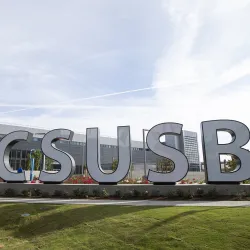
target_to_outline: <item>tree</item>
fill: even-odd
[[[31,166],[30,161],[30,152],[29,154],[28,152],[27,157],[25,168],[24,170],[30,170]]]
[[[34,159],[34,170],[40,170],[42,156],[42,152],[39,150],[34,150],[36,151],[32,152],[32,156]]]
[[[238,165],[238,161],[239,161],[238,157],[237,157],[233,155],[231,157],[232,159],[227,161],[226,165],[225,166],[225,172],[231,172],[235,170],[236,170],[236,169]]]
[[[35,167],[34,165],[34,170],[40,170],[41,163],[42,157],[42,152],[39,150],[34,150],[36,151],[32,152],[32,154],[35,160],[35,165],[34,163]]]
[[[157,171],[159,172],[168,173],[166,172],[171,172],[174,168],[174,164],[171,160],[166,158],[162,158],[162,159],[157,161],[156,168]]]
[[[53,165],[52,165],[54,161],[54,160],[50,158],[45,156],[45,169],[49,171],[53,170]]]
[[[113,173],[115,170],[116,172],[116,170],[118,166],[118,160],[117,159],[113,159],[112,166],[111,165]]]
[[[40,170],[41,161],[42,157],[42,154],[40,150],[36,150],[32,152],[32,158],[34,158],[34,170]],[[26,163],[25,170],[30,170],[31,168],[30,157],[30,153],[29,154],[28,152],[27,157]]]
[[[134,167],[133,162],[130,166],[130,177],[132,180],[132,174],[134,170]]]
[[[88,176],[87,166],[86,163],[83,165],[83,175]]]

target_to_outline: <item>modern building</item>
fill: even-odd
[[[201,171],[201,167],[199,155],[198,142],[197,134],[196,132],[186,131],[184,129],[183,133],[184,151],[184,153],[188,159],[189,163],[189,170],[192,171]]]
[[[25,141],[17,143],[12,149],[10,153],[10,164],[13,169],[16,170],[21,166],[24,170],[28,160],[27,156],[32,149],[41,149],[41,143],[43,136],[50,130],[43,129],[20,126],[3,124],[0,124],[0,138],[11,132],[20,130],[24,131],[28,131],[33,134],[33,141],[29,143]],[[86,134],[75,133],[71,142],[62,140],[56,143],[56,147],[70,154],[75,159],[76,165],[76,173],[78,174],[83,173],[83,167],[86,162]],[[183,153],[185,144],[185,152],[190,162],[190,170],[197,171],[199,163],[197,161],[198,149],[197,136],[196,137],[196,142],[186,131],[181,139],[180,138],[176,138],[171,142],[175,148],[179,148]],[[111,170],[111,167],[113,160],[118,158],[117,138],[104,137],[100,137],[100,155],[101,165],[103,170]],[[132,162],[135,167],[136,176],[142,176],[144,165],[144,157],[143,142],[139,141],[131,141]],[[146,148],[146,159],[147,169],[153,168],[160,157]],[[53,168],[60,169],[60,165],[55,163]],[[168,146],[168,143],[172,136],[166,138],[166,143]],[[183,137],[185,142],[183,144]],[[42,169],[42,162],[41,167]]]
[[[10,155],[10,164],[13,169],[16,170],[20,167],[25,168],[28,160],[27,156],[32,149],[41,149],[41,143],[43,136],[50,130],[27,127],[1,124],[0,125],[0,138],[11,132],[20,130],[24,131],[28,131],[33,134],[33,139],[32,143],[24,141],[17,143],[12,149]],[[71,142],[62,140],[56,143],[56,147],[70,154],[74,159],[76,163],[76,173],[81,174],[86,161],[86,138],[85,134],[75,133]],[[113,160],[118,158],[117,138],[104,137],[100,137],[100,157],[101,165],[103,170],[110,170]],[[139,141],[131,141],[132,161],[133,164],[141,164],[144,162],[144,158],[143,143]],[[147,153],[147,164],[154,164],[157,162],[158,156],[149,150]],[[55,168],[61,167],[57,164],[55,164]]]
[[[165,135],[165,140],[164,144],[166,145],[177,149],[184,153],[184,147],[183,134],[179,135],[181,136],[169,135]]]
[[[201,169],[199,156],[198,143],[197,133],[195,132],[187,131],[183,130],[182,134],[180,136],[170,135],[166,135],[165,138],[165,144],[169,146],[173,147],[179,150],[185,154],[188,159],[189,165],[189,171],[200,171]]]

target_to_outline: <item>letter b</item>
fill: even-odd
[[[242,181],[250,178],[250,154],[247,150],[242,148],[242,147],[248,143],[250,134],[247,126],[242,123],[237,121],[227,120],[217,120],[213,121],[201,122],[202,140],[204,162],[206,170],[206,182],[211,184],[214,183],[238,183]],[[237,156],[239,158],[241,165],[232,172],[222,172],[220,164],[220,154],[229,154]],[[218,144],[218,138],[217,131],[222,131],[227,132],[231,135],[232,139],[231,143],[225,144]]]

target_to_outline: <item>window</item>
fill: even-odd
[[[16,150],[12,150],[11,153],[12,151],[12,158],[16,158]]]
[[[22,150],[22,157],[23,159],[27,158],[27,152],[24,150]]]
[[[25,169],[26,163],[26,161],[25,160],[21,160],[21,166],[24,170]]]
[[[17,152],[17,156],[16,157],[20,159],[21,157],[21,151],[18,150]]]
[[[14,160],[10,160],[10,165],[13,170],[16,170],[16,161]]]

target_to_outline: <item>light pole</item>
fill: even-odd
[[[146,154],[145,139],[145,132],[150,130],[147,129],[143,129],[142,132],[143,130],[143,144],[144,158],[144,176],[146,179]]]
[[[36,150],[35,149],[31,149],[30,154],[30,163],[31,167],[30,172],[30,181],[34,180],[33,179],[34,164],[34,157],[32,157],[32,153]]]

